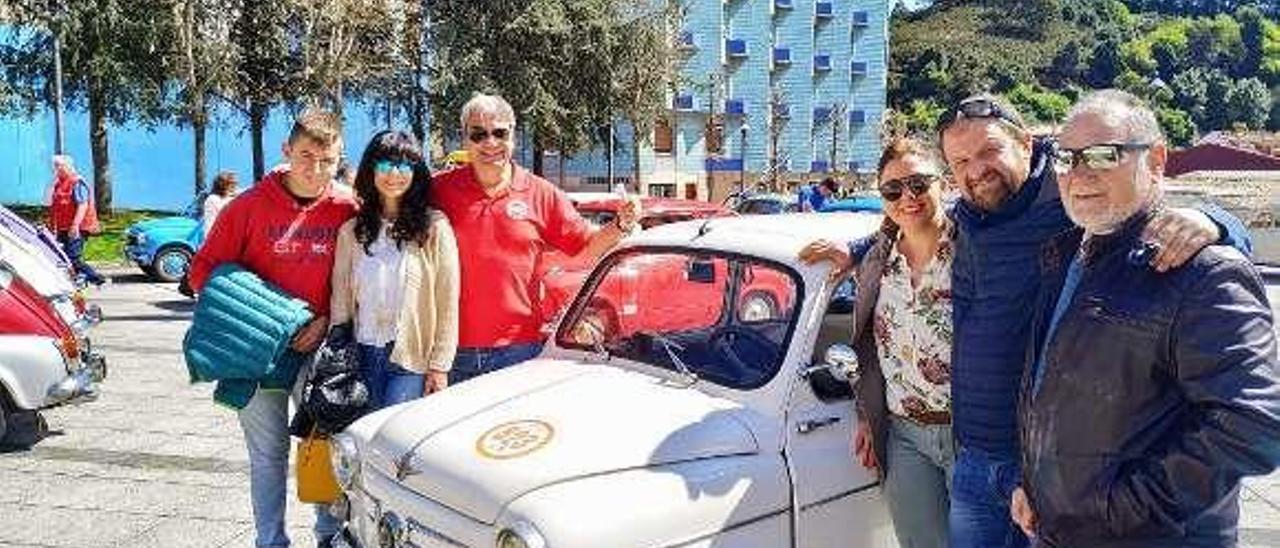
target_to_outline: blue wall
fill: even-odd
[[[109,138],[114,207],[179,210],[192,200],[194,171],[193,134],[189,129],[166,125],[150,129],[134,125],[110,127]],[[52,112],[42,111],[33,118],[0,118],[0,204],[40,204],[53,175],[50,160],[54,150],[54,126]],[[247,125],[242,118],[224,110],[217,113],[206,135],[206,167],[209,179],[220,170],[236,171],[243,185],[252,175],[252,150]],[[92,180],[92,163],[88,133],[88,116],[85,112],[69,111],[65,118],[65,147],[85,179]],[[386,123],[375,119],[362,107],[354,105],[347,107],[345,127],[346,155],[354,165],[368,139]],[[264,137],[264,149],[268,168],[281,161],[280,147],[287,136],[293,118],[285,108],[272,111]]]

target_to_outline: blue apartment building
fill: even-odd
[[[879,124],[886,105],[890,0],[694,0],[687,2],[680,42],[685,55],[681,86],[672,98],[670,122],[659,125],[648,145],[639,148],[640,180],[634,182],[632,133],[625,123],[617,124],[612,180],[649,195],[718,200],[744,182],[749,186],[776,173],[779,183],[804,181],[835,173],[867,173],[873,171],[879,154]],[[601,148],[563,160],[552,153],[544,159],[544,176],[569,190],[595,191],[609,189],[607,153]]]

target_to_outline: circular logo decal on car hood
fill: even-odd
[[[507,422],[493,427],[480,436],[476,442],[476,451],[483,457],[494,459],[508,459],[521,457],[537,451],[547,445],[554,436],[554,429],[550,423],[532,419]]]

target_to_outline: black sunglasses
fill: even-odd
[[[468,133],[468,137],[471,142],[478,144],[484,142],[487,138],[491,136],[500,141],[506,141],[511,134],[511,130],[507,128],[497,128],[487,131],[481,128],[471,128]]]
[[[1113,169],[1119,166],[1125,152],[1140,151],[1150,149],[1152,145],[1148,143],[1101,143],[1077,149],[1060,148],[1054,153],[1054,169],[1059,173],[1066,173],[1082,164],[1090,169],[1103,171]]]
[[[939,134],[960,119],[997,119],[1002,120],[1021,130],[1025,130],[1024,125],[997,103],[989,99],[972,99],[960,103],[956,108],[946,111],[939,121],[938,128]]]
[[[879,192],[886,201],[894,202],[901,198],[904,192],[909,190],[913,196],[917,197],[922,195],[928,191],[935,181],[941,180],[939,176],[931,174],[915,174],[900,178],[886,181],[879,186]]]

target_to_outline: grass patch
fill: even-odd
[[[100,215],[101,233],[89,238],[84,253],[85,259],[92,263],[121,263],[126,261],[123,251],[123,233],[129,226],[137,222],[154,218],[177,215],[173,212],[153,210],[133,210],[117,209],[111,216]],[[32,223],[44,224],[45,207],[37,206],[6,206]]]

